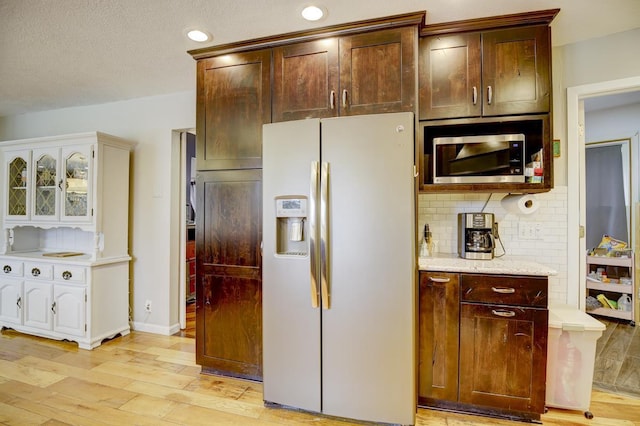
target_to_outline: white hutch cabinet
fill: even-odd
[[[99,346],[104,339],[129,333],[129,264],[131,258],[128,251],[129,207],[129,159],[134,143],[98,132],[79,134],[1,142],[2,162],[2,229],[0,249],[0,327],[49,338],[76,341],[81,349],[90,349]]]

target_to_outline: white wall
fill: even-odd
[[[603,82],[636,76],[640,76],[640,56],[637,52],[640,41],[640,28],[555,48],[552,52],[553,104],[553,132],[555,140],[560,138],[562,157],[554,162],[554,176],[556,185],[567,185],[567,134],[567,130],[566,88],[587,84]]]
[[[172,129],[195,129],[195,92],[182,92],[169,95],[143,98],[113,103],[48,111],[0,118],[0,140],[8,140],[91,131],[100,131],[137,142],[132,158],[132,222],[130,226],[130,252],[132,256],[132,318],[136,329],[164,334],[168,334],[179,330],[178,307],[178,275],[175,269],[177,262],[170,262],[171,253],[177,251],[170,244],[172,203],[179,202],[171,199],[172,169],[175,175],[175,160],[172,156]],[[152,311],[149,315],[144,312],[144,304],[147,299],[152,301]]]

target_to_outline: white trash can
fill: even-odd
[[[589,411],[595,360],[596,342],[606,328],[604,324],[587,314],[574,307],[567,305],[549,305],[549,320],[547,362],[546,395],[546,406],[574,410],[582,410],[587,418],[592,418],[593,414]]]

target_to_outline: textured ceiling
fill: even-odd
[[[298,17],[301,7],[310,1],[301,0],[0,0],[0,117],[29,112],[103,103],[195,89],[195,62],[186,51],[204,46],[186,40],[184,30],[191,27],[202,27],[214,35],[212,44],[220,44],[336,24],[416,11],[427,11],[427,24],[554,8],[562,9],[552,24],[552,44],[558,46],[640,27],[640,0],[394,0],[318,0],[330,12],[322,21],[311,24]]]

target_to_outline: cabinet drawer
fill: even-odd
[[[54,280],[61,281],[73,283],[85,283],[86,275],[84,267],[77,266],[63,265],[54,265]]]
[[[546,277],[531,277],[496,275],[489,275],[475,274],[471,275],[461,274],[461,301],[471,302],[525,306],[546,307],[548,302],[548,281]]]
[[[46,264],[30,262],[25,262],[24,265],[25,272],[25,276],[31,279],[36,279],[51,280],[53,277],[53,268],[51,264]]]
[[[23,276],[23,262],[14,260],[2,259],[0,264],[1,264],[2,273],[6,276],[10,276],[19,277]]]

